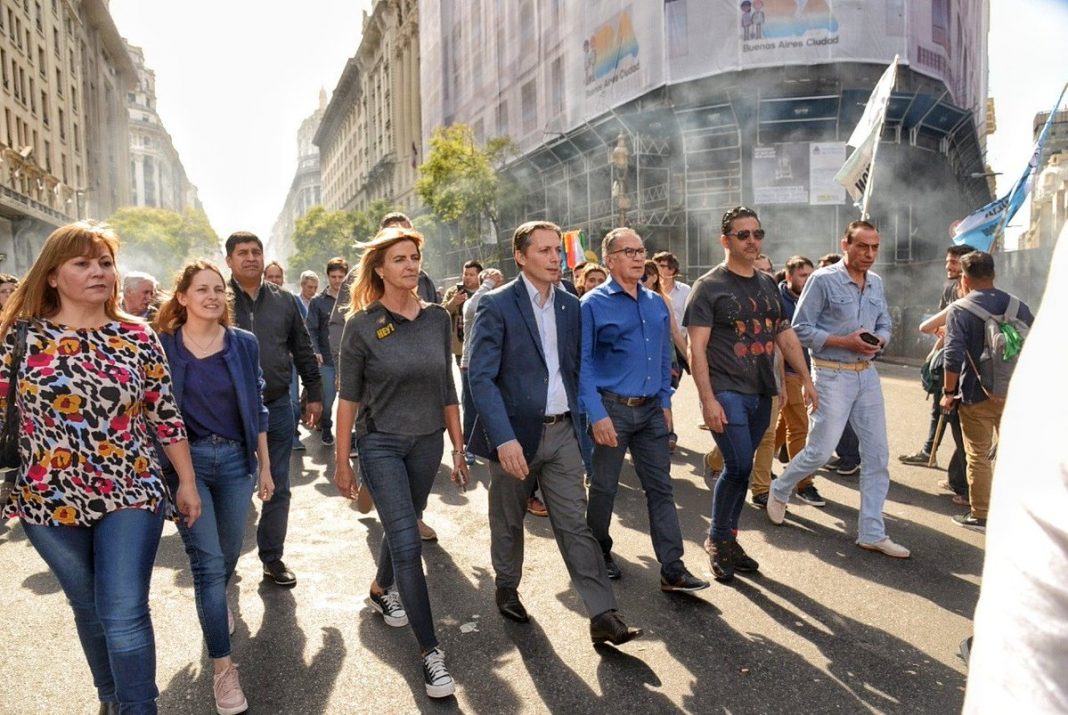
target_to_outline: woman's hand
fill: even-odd
[[[337,461],[334,478],[334,482],[338,489],[340,495],[353,500],[357,498],[357,485],[354,473],[348,458]]]
[[[469,466],[466,461],[466,456],[464,452],[460,451],[453,451],[453,466],[451,474],[451,479],[462,491],[466,491],[466,487],[469,480]]]
[[[265,466],[260,469],[260,472],[257,487],[257,492],[261,501],[265,502],[270,501],[274,494],[275,488],[269,467]]]
[[[195,482],[189,481],[185,482],[180,482],[175,497],[176,506],[186,527],[192,527],[200,516],[202,507],[201,500],[196,488]]]

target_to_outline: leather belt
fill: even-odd
[[[543,424],[548,425],[552,425],[570,418],[570,412],[560,413],[561,414],[543,416]]]
[[[812,364],[817,367],[829,369],[859,372],[868,369],[871,365],[871,361],[861,361],[848,363],[842,362],[830,361],[816,358],[812,358]]]
[[[654,396],[628,397],[619,395],[602,389],[599,393],[604,397],[612,401],[631,407],[636,407],[644,405],[658,398]]]

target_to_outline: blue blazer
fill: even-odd
[[[223,356],[232,380],[238,399],[238,405],[246,449],[247,468],[250,475],[257,475],[257,447],[259,434],[268,430],[268,411],[264,405],[262,398],[265,382],[260,365],[258,341],[251,332],[232,327],[226,329],[227,334]],[[174,396],[180,410],[183,403],[186,369],[188,364],[182,357],[177,347],[176,334],[160,333],[159,337],[169,362]],[[170,464],[163,452],[159,449],[164,468],[169,470]]]
[[[513,439],[518,439],[528,463],[533,460],[541,440],[548,389],[548,371],[530,298],[523,280],[517,279],[484,295],[477,306],[471,341],[468,377],[471,395],[477,414],[472,433],[468,438],[468,449],[478,456],[497,461],[497,447]],[[581,445],[577,392],[581,333],[579,300],[565,290],[553,287],[560,369],[576,435]]]

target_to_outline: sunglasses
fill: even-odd
[[[743,230],[726,234],[728,236],[734,237],[743,242],[747,240],[752,236],[754,239],[759,241],[764,239],[766,234],[763,229],[757,229],[752,231],[748,230]]]

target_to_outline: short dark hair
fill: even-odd
[[[743,206],[736,206],[723,214],[721,222],[721,231],[722,235],[728,235],[731,231],[733,222],[738,219],[745,218],[752,218],[760,221],[759,217],[756,211],[750,208]]]
[[[268,269],[272,267],[277,267],[282,273],[284,280],[285,273],[285,269],[283,265],[277,260],[272,260],[264,266],[264,275]]]
[[[261,251],[263,250],[263,244],[259,237],[252,233],[247,231],[236,231],[227,238],[225,245],[226,256],[230,257],[238,244],[253,242],[257,244]]]
[[[347,274],[349,270],[349,265],[346,259],[342,257],[334,257],[327,262],[326,267],[326,273],[328,274],[334,271],[341,270]]]
[[[406,223],[411,227],[411,219],[403,212],[396,211],[387,213],[381,220],[380,225],[380,229],[386,228],[401,223]]]
[[[786,272],[791,273],[804,266],[807,266],[811,268],[815,267],[812,261],[806,257],[798,255],[796,255],[786,260],[785,267]]]
[[[841,255],[837,253],[829,253],[822,256],[819,260],[820,266],[823,267],[837,263],[843,259]]]
[[[666,251],[661,251],[656,253],[652,256],[652,260],[657,263],[662,261],[667,263],[668,267],[675,271],[676,273],[680,270],[680,265],[678,259],[672,252]]]
[[[977,250],[973,247],[967,244],[959,244],[961,245],[954,244],[947,248],[946,253],[947,256],[953,256],[960,258]]]
[[[470,260],[463,264],[464,272],[469,268],[477,268],[480,274],[483,269],[483,266],[479,261],[475,260]]]
[[[556,224],[548,221],[528,221],[518,226],[513,233],[513,251],[516,252],[524,253],[530,243],[532,233],[537,230],[546,230],[554,232],[560,237],[562,236],[560,227]]]
[[[961,259],[962,271],[970,280],[992,280],[995,276],[995,269],[993,257],[988,253],[979,250],[975,250],[964,255]]]
[[[865,220],[857,220],[849,223],[845,229],[844,238],[848,244],[851,244],[857,230],[864,229],[875,231],[878,233],[878,229],[870,222]]]

